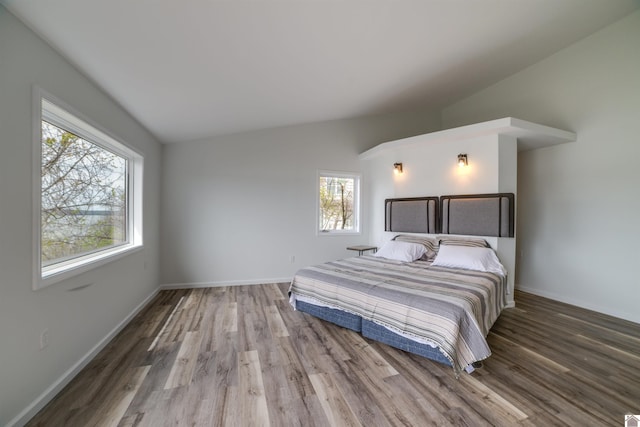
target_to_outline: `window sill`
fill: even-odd
[[[348,236],[361,235],[361,231],[324,231],[318,230],[317,232],[317,236]]]
[[[101,266],[112,262],[139,251],[144,247],[140,244],[130,244],[111,249],[77,258],[62,265],[58,266],[53,266],[36,272],[33,283],[33,290],[39,290],[51,285],[81,274]]]

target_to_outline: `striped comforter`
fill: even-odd
[[[469,364],[487,358],[491,353],[485,338],[505,305],[505,277],[491,273],[436,267],[431,267],[429,262],[421,261],[406,263],[370,256],[361,256],[305,268],[297,271],[290,288],[292,305],[297,298],[320,305],[346,311],[383,326],[406,337],[413,337],[416,341],[437,346],[445,357],[450,360],[456,375]]]

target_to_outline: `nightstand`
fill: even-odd
[[[358,251],[358,256],[361,256],[364,252],[369,251],[373,251],[374,253],[378,250],[376,246],[362,245],[357,245],[355,246],[350,246],[346,248],[347,250]]]

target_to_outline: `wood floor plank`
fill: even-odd
[[[149,342],[141,338],[135,328],[129,328],[126,332],[119,334],[112,342],[108,344],[104,351],[97,355],[89,366],[85,368],[89,376],[96,380],[89,383],[72,382],[68,387],[67,402],[63,403],[71,409],[84,409],[101,396],[104,392],[104,388],[109,389],[118,387],[119,381],[130,369],[138,364],[143,364],[144,349]]]
[[[193,292],[189,292],[181,305],[175,313],[173,321],[170,323],[171,327],[167,331],[166,342],[178,342],[182,341],[187,332],[196,330],[200,320],[198,308],[201,302],[204,291],[203,289],[194,289]]]
[[[128,377],[127,381],[118,387],[113,389],[110,395],[105,396],[98,409],[94,412],[87,425],[106,427],[116,427],[120,422],[143,381],[149,372],[150,366],[141,366],[143,367],[133,368],[123,379]]]
[[[329,421],[329,425],[334,426],[342,426],[357,427],[361,425],[354,413],[347,403],[344,397],[332,379],[330,374],[327,373],[309,374],[310,381],[311,381],[317,394],[326,416]]]
[[[147,351],[151,351],[155,349],[161,342],[170,345],[176,341],[174,340],[168,340],[169,332],[173,327],[172,322],[178,311],[182,306],[182,304],[185,298],[184,296],[180,296],[178,300],[173,302],[173,307],[168,317],[166,318],[162,328],[160,329],[154,338]]]
[[[401,375],[384,378],[383,381],[388,387],[381,387],[381,391],[389,395],[385,400],[392,400],[394,406],[398,406],[399,412],[394,414],[396,418],[404,417],[408,418],[408,424],[401,421],[400,425],[447,425],[448,423],[446,419],[438,409],[432,404],[430,400],[404,379]],[[411,418],[416,418],[419,422],[412,422]]]
[[[411,388],[416,390],[419,396],[423,397],[430,404],[430,410],[439,414],[446,420],[444,424],[463,422],[464,420],[460,418],[461,413],[453,409],[463,406],[464,402],[460,398],[450,391],[446,381],[456,381],[452,374],[448,380],[441,375],[438,370],[437,363],[426,359],[421,360],[417,358],[410,357],[407,353],[377,343],[372,346],[379,348],[379,352],[393,365],[405,382],[409,384]]]
[[[268,284],[262,285],[262,289],[265,293],[269,300],[274,302],[278,300],[287,300],[286,292],[287,291],[283,292],[277,283],[272,283]]]
[[[282,318],[285,324],[289,328],[293,325],[308,325],[308,319],[301,313],[293,309],[288,300],[281,299],[283,300],[275,300],[274,304],[279,310]]]
[[[164,387],[165,390],[181,386],[187,386],[191,381],[198,357],[198,353],[200,349],[201,335],[199,332],[190,332],[186,333],[179,350],[175,361],[172,367]]]
[[[241,408],[238,387],[236,386],[231,386],[223,389],[214,405],[214,411],[213,411],[210,424],[204,424],[219,427],[225,426],[236,427],[241,427],[245,425],[241,416]]]
[[[278,348],[282,362],[282,366],[290,389],[294,399],[303,399],[309,396],[315,395],[313,388],[303,364],[298,353],[292,345],[290,337],[279,338]]]
[[[277,338],[289,336],[289,333],[280,315],[278,308],[274,305],[268,306],[266,311],[267,317],[267,321],[273,337],[277,337]]]
[[[515,364],[510,360],[505,359],[502,355],[495,355],[491,357],[492,363],[487,362],[480,377],[481,381],[502,395],[509,396],[510,400],[520,408],[527,408],[527,414],[540,414],[556,420],[555,424],[572,425],[598,425],[602,423],[591,416],[573,402],[571,395],[575,392],[576,384],[571,384],[566,377],[548,371],[533,369],[521,364]]]
[[[291,412],[291,417],[288,424],[283,424],[292,427],[325,427],[331,425],[327,418],[321,403],[317,395],[314,393],[313,395],[307,396],[301,399],[295,399],[290,402],[289,409]]]
[[[152,412],[160,404],[157,398],[164,390],[164,386],[169,376],[171,369],[176,358],[180,347],[180,343],[173,343],[172,345],[155,351],[153,357],[149,357],[145,360],[151,367],[145,380],[141,385],[139,391],[134,398],[127,412],[128,416],[144,413]]]
[[[424,399],[415,399],[411,394],[407,393],[406,385],[399,388],[393,387],[394,383],[386,381],[392,378],[397,378],[399,375],[391,376],[380,376],[378,371],[374,369],[355,369],[351,371],[354,379],[354,389],[362,388],[368,390],[372,400],[384,419],[388,421],[390,425],[419,425],[432,423],[436,422],[431,416],[423,407]],[[380,418],[374,418],[375,421]]]
[[[353,362],[351,366],[359,366],[363,369],[376,370],[377,375],[383,378],[394,375],[398,375],[396,369],[392,366],[372,347],[369,344],[362,336],[346,329],[340,328],[334,328],[335,332],[334,336],[338,339],[343,348],[349,348],[357,350],[351,354],[358,357],[349,357]]]
[[[170,305],[152,305],[148,315],[142,318],[144,320],[140,323],[141,337],[155,337],[167,317],[168,312],[172,309]]]
[[[260,363],[257,351],[254,350],[238,353],[239,391],[239,395],[242,419],[242,424],[249,426],[270,426],[269,415],[262,376]]]
[[[483,401],[483,406],[487,407],[488,411],[495,418],[489,421],[499,422],[506,422],[515,424],[529,417],[526,413],[508,400],[508,398],[493,390],[488,386],[477,379],[477,378],[470,375],[465,375],[458,378],[462,386],[468,388],[470,392],[477,396],[479,400]]]
[[[323,353],[327,355],[338,365],[342,365],[342,361],[348,360],[358,353],[353,351],[344,345],[344,338],[341,337],[342,334],[350,334],[349,330],[338,327],[328,322],[319,322],[314,317],[307,314],[302,314],[305,321],[306,328],[312,340],[321,345],[317,346],[322,349]]]
[[[216,302],[210,302],[206,307],[205,319],[203,319],[203,323],[199,331],[201,335],[200,352],[205,353],[214,352],[218,345],[218,341],[222,339],[224,332],[223,328],[224,324],[222,320],[225,316],[225,311],[228,303]]]
[[[266,399],[269,410],[270,424],[275,426],[286,425],[290,425],[292,421],[291,417],[292,413],[289,409],[290,403],[294,398],[299,398],[296,394],[296,389],[291,386],[285,371],[284,361],[278,347],[280,340],[275,337],[271,339],[258,343],[256,351],[259,357],[262,377]]]
[[[510,352],[519,354],[524,357],[530,362],[532,359],[539,363],[540,363],[559,373],[565,373],[570,371],[570,368],[560,364],[528,348],[517,344],[505,337],[495,332],[489,332],[491,347],[495,352],[495,349],[499,348]]]
[[[224,316],[222,320],[222,330],[226,332],[238,332],[238,310],[236,302],[230,302],[224,306]]]
[[[341,359],[338,357],[334,357],[327,347],[323,345],[318,339],[318,328],[313,329],[307,326],[301,327],[298,326],[288,327],[292,338],[291,343],[298,354],[307,374],[340,372],[340,363]]]
[[[385,427],[393,425],[392,421],[386,418],[381,408],[384,404],[384,402],[377,401],[374,391],[366,386],[366,382],[358,374],[359,369],[354,368],[352,361],[348,360],[342,368],[341,372],[330,374],[334,384],[337,386],[345,400],[355,415],[360,423],[364,426],[376,425],[380,427]]]
[[[473,373],[456,379],[451,368],[362,337],[357,333],[293,310],[287,299],[288,282],[252,286],[226,286],[203,289],[162,290],[27,426],[60,426],[117,425],[124,427],[285,425],[290,426],[460,426],[621,425],[625,413],[640,413],[640,325],[518,291],[515,295],[518,307],[504,310],[487,337],[493,354]]]
[[[189,388],[194,388],[194,395],[210,400],[211,412],[208,418],[206,413],[201,416],[209,422],[201,425],[207,426],[212,425],[225,426],[225,418],[230,423],[239,423],[240,404],[238,396],[238,376],[237,333],[226,333],[223,341],[219,341],[220,349],[207,358],[203,358],[196,369],[195,383]]]

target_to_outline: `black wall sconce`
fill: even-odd
[[[458,157],[458,166],[461,167],[468,166],[468,159],[467,154],[459,154]]]
[[[403,173],[403,164],[401,163],[394,163],[394,174],[399,174]]]

